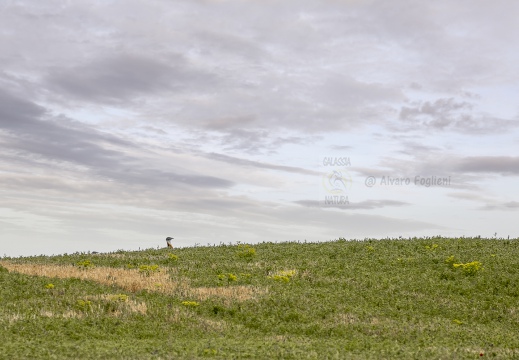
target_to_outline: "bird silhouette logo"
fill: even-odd
[[[168,249],[169,248],[173,248],[172,243],[171,245],[171,240],[175,239],[171,237],[167,237],[166,240]]]
[[[323,185],[327,192],[334,194],[346,193],[349,187],[351,187],[352,180],[347,171],[342,171],[334,170],[329,173],[323,175]]]

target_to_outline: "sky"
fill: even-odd
[[[407,0],[164,0],[48,1],[1,0],[0,11],[0,256],[21,256],[96,251],[103,252],[164,247],[170,235],[176,247],[216,244],[350,239],[446,236],[519,237],[519,95],[519,49],[517,45],[519,2],[504,0],[417,1]]]

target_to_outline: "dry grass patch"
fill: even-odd
[[[136,269],[128,269],[105,267],[99,266],[85,269],[70,265],[15,264],[5,261],[0,264],[10,271],[30,275],[61,279],[74,278],[93,281],[106,285],[112,286],[114,285],[133,293],[141,290],[145,290],[167,294],[173,294],[188,298],[193,298],[197,300],[205,300],[212,297],[221,298],[227,302],[238,301],[244,301],[253,299],[260,295],[265,294],[268,290],[250,286],[203,287],[191,287],[189,283],[189,279],[181,279],[177,281],[172,280],[168,272],[163,270],[149,273],[148,275],[144,275]]]
[[[229,329],[230,325],[229,323],[221,319],[217,320],[203,318],[198,316],[188,309],[184,308],[174,308],[170,310],[165,318],[168,323],[172,323],[177,324],[188,322],[190,326],[201,329],[206,332],[223,332]]]
[[[2,316],[2,320],[7,321],[9,325],[11,325],[19,321],[26,320],[37,320],[38,316],[42,317],[53,318],[81,318],[86,315],[83,313],[71,310],[63,313],[58,314],[51,311],[46,310],[42,310],[39,314],[22,315],[17,313],[7,314]]]
[[[241,302],[257,298],[258,296],[263,295],[268,292],[267,290],[251,286],[229,286],[225,287],[206,287],[192,288],[188,289],[188,294],[194,297],[199,300],[205,300],[214,297],[218,298],[222,298],[230,302],[233,300]]]
[[[128,291],[133,292],[141,290],[157,291],[165,293],[172,293],[183,284],[171,281],[170,277],[167,273],[162,271],[153,273],[148,276],[144,276],[137,270],[106,267],[97,267],[85,269],[69,265],[52,265],[30,264],[16,264],[2,261],[2,265],[10,271],[24,274],[63,279],[72,278],[77,278],[83,280],[91,280],[108,286],[116,285]]]
[[[201,318],[197,318],[197,327],[205,331],[210,332],[221,332],[225,331],[228,327],[228,323],[222,320],[214,320]]]
[[[147,306],[145,302],[138,302],[122,294],[106,294],[102,295],[85,296],[85,299],[90,301],[95,304],[93,308],[93,312],[103,312],[109,311],[111,316],[119,316],[126,314],[138,313],[142,315],[146,315],[147,311]]]
[[[41,311],[40,315],[43,317],[54,318],[68,318],[66,319],[75,318],[81,318],[85,317],[85,313],[72,310],[70,310],[63,313],[54,313],[50,311]]]
[[[43,309],[39,313],[40,317],[53,318],[83,318],[89,316],[103,316],[108,313],[111,316],[118,317],[129,314],[137,313],[145,316],[147,312],[147,306],[145,302],[138,302],[127,297],[123,299],[122,295],[104,294],[106,295],[97,295],[85,296],[83,299],[89,303],[88,311],[73,310],[71,309],[64,312],[55,312]],[[34,319],[39,315],[31,314],[29,317],[18,314],[7,314],[4,318],[11,324],[21,320]]]
[[[10,325],[18,321],[23,319],[23,316],[19,314],[2,314],[2,315],[1,319],[8,322],[9,324]]]
[[[340,313],[333,317],[332,322],[333,324],[340,325],[348,325],[361,322],[358,316],[352,313]]]

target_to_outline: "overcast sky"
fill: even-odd
[[[0,4],[0,253],[11,256],[164,247],[166,235],[174,237],[174,246],[271,241],[325,241],[340,238],[353,239],[442,235],[455,236],[518,237],[519,199],[519,49],[517,45],[519,2],[507,0],[433,1],[377,0],[218,0],[30,1],[2,0]]]

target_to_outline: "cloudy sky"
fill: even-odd
[[[519,49],[517,45],[519,2],[504,0],[439,1],[383,0],[166,0],[46,1],[2,0],[0,8],[0,256],[71,253],[77,251],[108,251],[165,246],[165,236],[175,236],[175,246],[271,241],[323,241],[340,238],[431,236],[519,236],[519,100]]]

